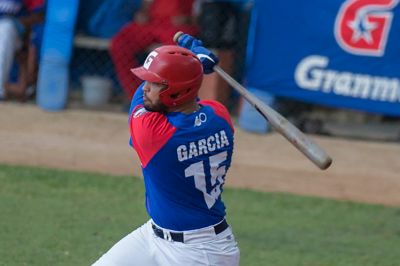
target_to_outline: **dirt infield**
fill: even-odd
[[[400,206],[400,144],[349,140],[312,136],[335,160],[330,169],[322,172],[278,134],[272,134],[263,136],[246,133],[236,128],[234,161],[226,182],[228,186],[249,188],[265,191],[281,191],[305,195],[311,195],[356,201]],[[140,165],[135,154],[128,146],[129,135],[126,115],[121,113],[77,110],[69,110],[57,113],[45,112],[33,105],[9,103],[0,103],[0,163],[41,166],[116,174],[140,175]]]

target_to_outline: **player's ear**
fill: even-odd
[[[165,84],[161,84],[162,86],[162,87],[161,91],[165,91],[168,87],[169,86]]]

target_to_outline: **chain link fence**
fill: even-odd
[[[176,29],[181,29],[203,40],[205,46],[216,51],[223,50],[232,51],[231,56],[232,66],[230,72],[237,80],[241,81],[244,73],[247,32],[251,10],[251,4],[234,3],[238,1],[187,1],[185,16],[170,17],[168,22],[166,18],[158,19],[154,22],[148,21],[136,28],[131,21],[140,21],[140,2],[126,8],[132,12],[130,20],[113,29],[113,34],[93,30],[91,23],[100,9],[89,10],[88,6],[81,6],[80,14],[74,42],[74,48],[71,66],[71,86],[73,90],[79,92],[82,88],[82,77],[89,76],[94,76],[106,78],[112,81],[112,91],[113,99],[127,103],[132,94],[134,89],[138,84],[129,70],[143,62],[147,53],[157,45],[171,43],[173,35]],[[160,12],[153,9],[153,13]],[[233,99],[236,95],[230,95]],[[170,26],[176,24],[181,26]]]
[[[246,62],[247,37],[252,8],[252,1],[191,1],[187,0],[186,4],[190,3],[184,17],[179,16],[159,19],[149,27],[143,26],[132,29],[134,37],[122,36],[126,27],[132,27],[132,21],[136,20],[146,24],[140,14],[141,1],[131,1],[131,6],[125,6],[125,23],[121,23],[105,34],[98,31],[102,28],[98,23],[96,28],[90,28],[90,20],[99,10],[81,7],[80,18],[83,22],[79,23],[76,31],[74,51],[71,67],[71,83],[73,91],[82,92],[82,77],[102,77],[111,81],[112,87],[112,96],[111,101],[117,102],[122,110],[128,110],[129,100],[138,84],[130,72],[130,68],[137,66],[143,62],[148,52],[154,49],[156,45],[172,43],[172,37],[178,29],[191,33],[203,41],[204,45],[217,53],[221,60],[220,65],[239,82],[243,81]],[[304,131],[310,133],[339,135],[355,137],[362,136],[366,129],[359,130],[364,124],[373,122],[380,125],[388,119],[379,115],[371,115],[361,112],[334,109],[281,98],[274,107]],[[220,82],[208,83],[211,92],[215,86],[216,94],[209,96],[224,103],[234,116],[238,114],[239,98],[236,93]],[[187,27],[170,27],[174,24],[191,24]],[[108,15],[123,16],[118,13],[112,14],[113,10],[108,10]],[[389,130],[385,128],[385,132],[396,132],[396,128]],[[217,94],[221,91],[226,91],[225,95]],[[107,20],[103,20],[103,26],[107,24]],[[342,130],[338,125],[346,125]],[[360,125],[354,129],[353,124]],[[160,5],[160,9],[167,8]]]

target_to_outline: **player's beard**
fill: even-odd
[[[153,103],[147,100],[144,101],[144,106],[147,111],[156,112],[165,113],[167,112],[167,108],[164,104],[159,101]]]

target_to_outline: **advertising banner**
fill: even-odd
[[[246,85],[250,88],[265,90],[279,96],[289,97],[302,101],[343,108],[355,109],[395,116],[400,116],[400,7],[399,0],[340,0],[319,1],[305,0],[301,1],[293,0],[270,1],[256,0],[250,28],[247,57]]]

